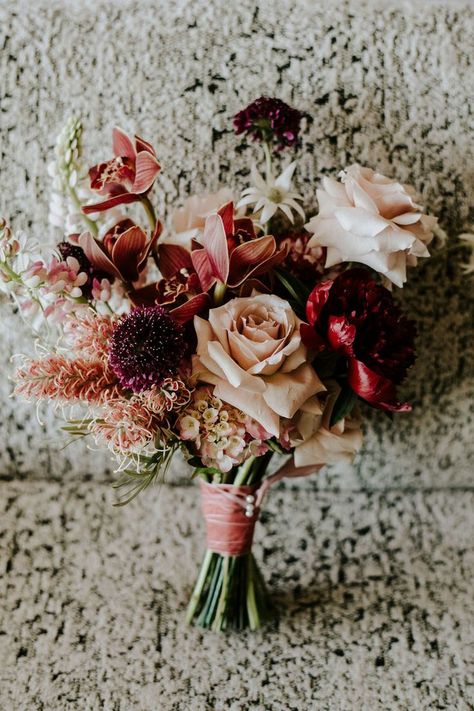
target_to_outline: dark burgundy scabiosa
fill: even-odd
[[[185,353],[186,347],[182,326],[175,321],[161,306],[137,307],[121,319],[114,330],[109,343],[109,363],[122,386],[136,392],[142,392],[153,385],[160,386],[166,378],[176,374]]]
[[[233,123],[236,134],[252,135],[253,140],[270,143],[275,141],[278,150],[282,150],[286,147],[293,147],[297,142],[300,129],[300,124],[303,114],[279,99],[262,96],[250,104],[244,109],[235,115]]]
[[[65,260],[69,257],[74,257],[79,263],[81,272],[85,272],[88,276],[88,280],[81,288],[83,295],[88,299],[92,298],[92,291],[94,280],[95,278],[100,282],[103,278],[107,278],[112,282],[115,278],[93,266],[80,246],[64,241],[58,244],[58,250],[63,260]]]
[[[367,270],[358,268],[345,271],[334,279],[322,282],[311,292],[307,305],[307,316],[310,326],[304,325],[301,332],[304,342],[312,349],[318,351],[330,349],[347,359],[347,373],[348,383],[355,393],[375,407],[389,411],[409,411],[412,407],[407,403],[400,403],[396,397],[396,386],[402,382],[415,359],[414,341],[416,334],[415,323],[404,316],[389,290],[375,282]]]

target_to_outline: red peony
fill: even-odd
[[[347,359],[347,371],[348,384],[357,395],[379,409],[390,411],[409,411],[412,407],[407,403],[400,403],[396,398],[396,386],[402,382],[409,368],[415,361],[414,341],[416,330],[414,323],[403,315],[389,290],[375,282],[368,271],[361,269],[349,269],[334,279],[318,284],[311,293],[307,305],[307,317],[311,326],[302,325],[302,337],[306,344],[314,350],[331,349]]]

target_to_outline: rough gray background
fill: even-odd
[[[55,416],[43,410],[44,429],[38,424],[34,408],[9,400],[9,354],[31,348],[27,333],[2,302],[0,471],[4,480],[0,538],[6,602],[0,609],[0,707],[11,709],[85,709],[198,711],[281,709],[474,709],[472,614],[472,504],[473,424],[472,283],[461,277],[451,258],[422,266],[400,296],[420,325],[419,359],[404,394],[415,402],[414,412],[389,421],[377,414],[369,417],[365,450],[353,468],[336,468],[301,484],[314,490],[310,497],[298,488],[272,493],[258,539],[265,574],[285,610],[279,623],[259,635],[221,638],[182,628],[182,613],[203,548],[195,490],[163,487],[124,511],[111,508],[109,457],[77,445],[62,451]],[[33,228],[37,236],[47,233],[48,180],[45,169],[57,133],[69,113],[83,114],[92,159],[109,156],[109,129],[114,123],[139,132],[156,146],[163,168],[154,196],[163,212],[190,193],[217,188],[223,182],[241,189],[254,149],[236,153],[230,118],[238,109],[262,93],[279,96],[310,114],[299,165],[307,209],[313,207],[316,176],[335,172],[351,161],[363,162],[415,185],[450,236],[469,229],[474,220],[469,210],[472,193],[473,13],[469,2],[305,2],[301,0],[227,3],[219,0],[90,2],[0,1],[0,214],[9,215],[15,227]]]

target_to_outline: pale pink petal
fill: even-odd
[[[136,158],[135,179],[132,188],[132,192],[139,194],[143,194],[149,190],[153,184],[160,170],[160,166],[155,156],[148,152],[143,151],[138,154]]]
[[[304,403],[311,397],[316,394],[325,390],[324,386],[311,366],[307,364],[304,364],[290,374],[277,373],[266,380],[267,388],[263,396],[267,404],[278,414],[283,417],[291,418]]]
[[[207,253],[213,274],[221,283],[226,284],[229,276],[229,256],[226,236],[222,219],[219,215],[210,215],[206,220],[202,241],[203,246]]]
[[[112,133],[112,142],[114,155],[118,157],[126,157],[135,162],[136,156],[136,151],[133,143],[128,135],[123,130],[118,127],[114,127]]]

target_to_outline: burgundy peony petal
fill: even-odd
[[[132,192],[140,194],[146,193],[152,186],[160,170],[160,165],[154,155],[147,151],[142,151],[136,156],[135,171],[135,179],[132,188]]]
[[[114,155],[118,157],[127,157],[135,162],[136,156],[136,151],[133,143],[129,136],[124,131],[118,127],[114,127],[112,134],[112,142]]]
[[[354,356],[353,345],[356,335],[356,326],[349,323],[345,316],[341,315],[342,316],[329,316],[327,330],[327,338],[331,346],[334,350],[339,351],[349,356]]]
[[[396,398],[396,388],[394,382],[378,374],[371,370],[363,363],[355,358],[350,358],[348,364],[348,384],[359,396],[373,406],[386,411],[399,412],[409,412],[412,408],[409,403],[401,403]]]
[[[300,332],[303,343],[312,351],[315,353],[318,353],[327,348],[327,344],[325,340],[317,333],[313,327],[307,324],[303,323],[300,326]]]
[[[170,278],[183,269],[191,270],[193,269],[193,265],[190,252],[184,247],[177,245],[164,243],[159,245],[158,250],[159,265],[162,275],[166,278]]]
[[[170,310],[170,315],[179,323],[183,324],[192,319],[195,315],[204,310],[210,305],[210,296],[204,292],[193,297],[183,304],[182,305]]]
[[[320,315],[323,308],[327,302],[334,282],[333,280],[329,280],[320,283],[314,288],[309,297],[306,308],[306,313],[309,323],[314,326]]]
[[[89,214],[97,212],[101,212],[110,209],[119,205],[132,203],[141,200],[141,195],[129,192],[125,192],[94,204],[87,205],[81,208],[84,214]]]

